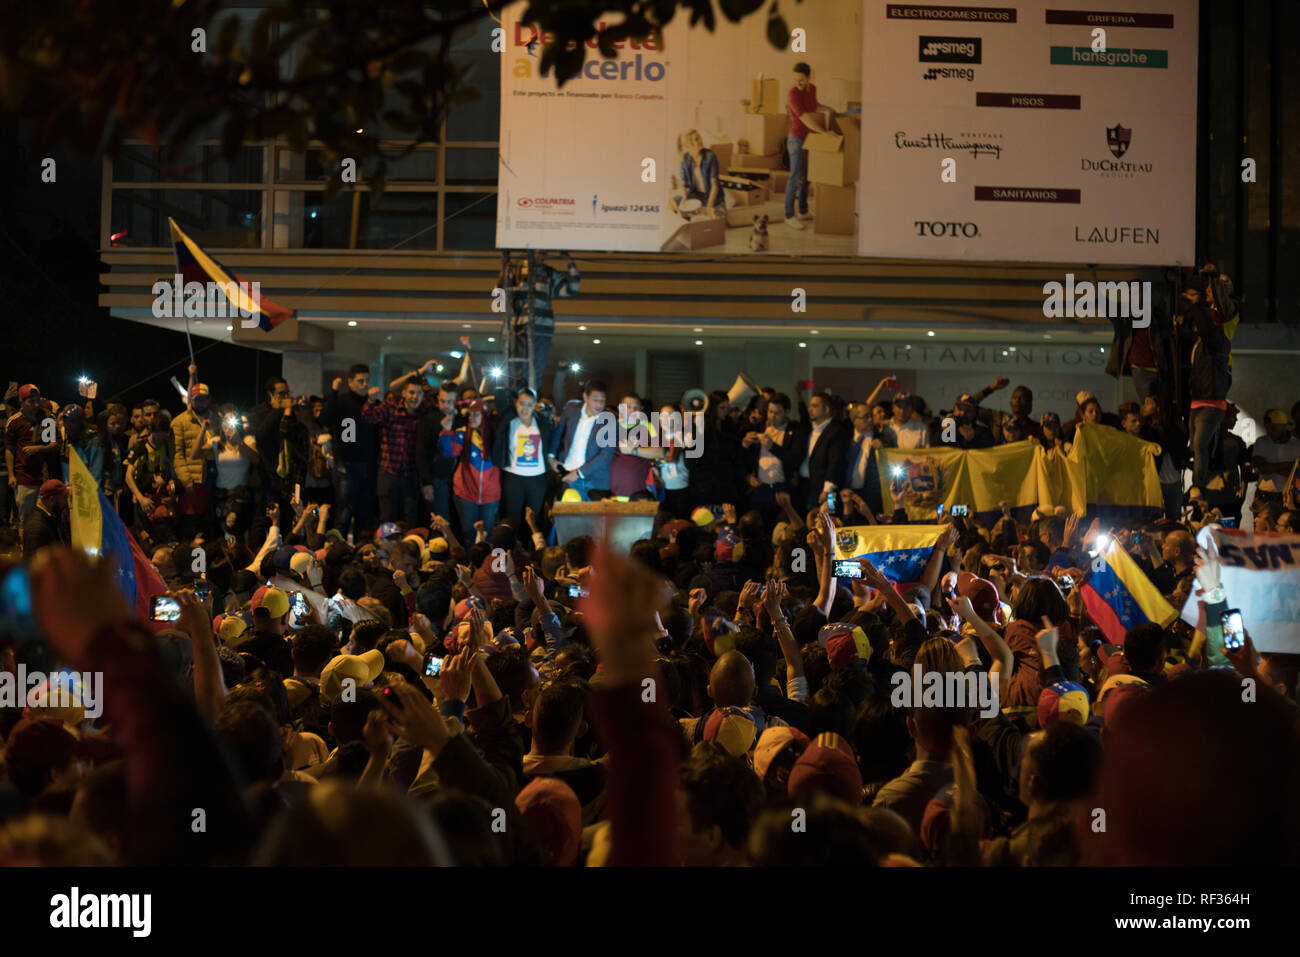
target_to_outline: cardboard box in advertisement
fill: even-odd
[[[708,147],[716,156],[719,166],[719,171],[725,171],[729,169],[732,159],[734,146],[731,142],[723,143],[713,144]]]
[[[713,219],[700,217],[680,226],[663,245],[660,250],[667,252],[685,250],[692,250],[725,244],[727,221],[723,218]]]
[[[784,195],[790,176],[790,171],[782,169],[772,171],[768,184],[773,195]]]
[[[812,133],[805,139],[805,148],[808,152],[808,181],[814,183],[823,183],[834,186],[845,186],[855,182],[858,176],[861,138],[859,117],[838,114],[831,122],[836,132]]]
[[[786,135],[788,127],[788,118],[783,114],[744,114],[741,119],[741,131],[740,136],[748,140],[750,151],[760,155],[780,154],[782,142]]]
[[[755,216],[767,214],[770,224],[781,222],[783,218],[783,199],[773,196],[766,202],[757,205],[732,207],[727,212],[727,223],[731,228],[746,227],[752,227]]]
[[[767,201],[769,194],[768,188],[764,185],[759,185],[749,190],[740,190],[728,188],[723,188],[729,200],[728,208],[759,205]]]
[[[853,235],[855,231],[856,207],[856,186],[835,186],[822,183],[815,183],[812,190],[813,206],[813,227],[815,233],[830,235]]]
[[[785,113],[784,105],[781,98],[779,81],[775,78],[765,78],[761,79],[753,78],[751,82],[750,100],[747,112],[754,114],[780,115]]]
[[[732,171],[752,171],[769,172],[782,168],[781,153],[766,155],[762,155],[750,153],[738,154],[733,153],[732,162],[728,169]]]

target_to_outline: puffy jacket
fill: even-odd
[[[205,421],[190,408],[175,417],[172,421],[171,427],[173,436],[174,454],[173,464],[176,475],[181,484],[186,487],[203,482],[206,462],[212,458],[211,446],[205,444],[197,457],[191,457],[190,453]]]

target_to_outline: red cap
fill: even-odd
[[[39,398],[39,388],[33,384],[27,384],[21,386],[18,391],[18,396],[20,401],[24,401],[35,393]]]
[[[48,496],[59,495],[66,496],[68,493],[68,488],[66,484],[60,480],[56,479],[48,479],[40,486],[39,493],[42,496]]]

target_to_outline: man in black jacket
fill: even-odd
[[[334,474],[336,498],[336,525],[345,536],[351,531],[351,522],[355,520],[358,531],[375,525],[376,480],[374,460],[375,456],[375,427],[363,420],[361,413],[367,402],[370,374],[367,365],[357,364],[349,368],[346,379],[334,379],[332,391],[326,396],[324,420],[336,440],[334,444],[335,456]]]
[[[776,495],[781,492],[792,492],[796,483],[800,464],[806,452],[805,435],[798,425],[789,418],[791,400],[786,394],[776,394],[767,403],[766,428],[763,432],[749,431],[742,440],[748,473],[747,480],[750,491],[750,506],[762,514],[766,525],[770,527],[774,524],[778,510]]]
[[[806,506],[810,510],[818,507],[825,493],[837,490],[845,475],[847,451],[850,441],[849,429],[842,423],[832,418],[830,401],[825,395],[815,395],[808,401],[811,427],[807,433],[806,453],[798,473],[804,480],[803,490]]]
[[[513,416],[507,412],[501,396],[496,403],[499,410],[493,428],[492,460],[501,471],[502,506],[501,519],[510,522],[518,531],[528,527],[524,522],[525,509],[532,509],[539,526],[543,521],[543,508],[548,486],[546,466],[548,456],[553,455],[551,425],[545,418],[535,414],[537,399],[532,389],[524,389],[515,396]]]
[[[40,549],[53,544],[70,544],[71,538],[69,524],[68,497],[68,487],[59,479],[48,479],[40,487],[37,504],[25,519],[22,528],[22,551],[24,560],[29,560]]]
[[[1230,369],[1230,345],[1223,329],[1223,316],[1210,279],[1207,275],[1196,285],[1184,292],[1175,321],[1175,337],[1182,382],[1179,407],[1187,411],[1188,430],[1193,458],[1193,485],[1203,489],[1210,478],[1213,458],[1219,435],[1219,427],[1227,412],[1227,396],[1232,380]]]
[[[452,505],[452,489],[453,477],[460,458],[453,454],[453,433],[465,426],[465,418],[458,410],[458,385],[453,381],[445,381],[439,386],[436,411],[420,420],[416,433],[416,461],[422,500],[434,513],[458,526],[459,519]],[[473,531],[458,529],[462,535]]]

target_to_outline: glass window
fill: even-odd
[[[172,241],[168,221],[169,216],[199,244],[212,248],[255,248],[261,246],[262,202],[263,194],[259,191],[160,189],[141,190],[115,189],[112,195],[110,234],[122,234],[114,243],[120,246],[170,246]]]
[[[114,161],[112,179],[117,182],[151,183],[168,182],[259,183],[263,180],[263,149],[259,147],[242,147],[233,159],[224,158],[220,145],[191,145],[183,150],[165,145],[156,151],[145,145],[126,146]]]
[[[356,249],[435,249],[437,242],[437,195],[433,193],[399,193],[388,191],[376,199],[369,193],[344,193],[326,204],[323,192],[306,192],[302,208],[302,248],[351,248],[351,234],[355,195],[360,197],[356,205],[357,217]]]
[[[449,148],[447,152],[446,165],[446,184],[453,185],[496,186],[498,178],[498,150],[494,148]]]
[[[445,197],[444,216],[444,248],[451,250],[491,250],[495,248],[497,206],[495,193],[446,193]]]
[[[457,35],[454,42],[453,62],[469,69],[463,83],[477,91],[477,97],[450,110],[447,116],[445,132],[447,141],[497,141],[499,137],[501,54],[492,52],[492,31],[498,25],[488,17],[476,22],[473,31],[467,30]]]

